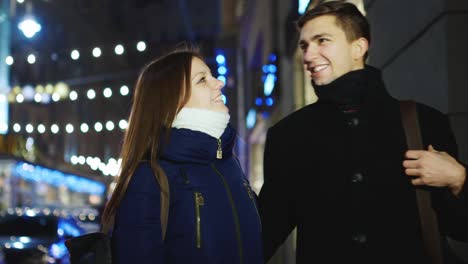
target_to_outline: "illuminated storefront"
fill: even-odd
[[[48,207],[65,208],[88,207],[99,207],[104,201],[106,191],[106,187],[104,183],[87,178],[83,176],[68,173],[45,167],[29,162],[12,158],[0,158],[0,209],[16,207]]]

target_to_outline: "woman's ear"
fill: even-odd
[[[364,56],[368,50],[369,49],[369,45],[367,39],[362,37],[360,38],[359,38],[352,43],[353,47],[352,51],[353,53],[352,55],[354,60],[363,60]]]

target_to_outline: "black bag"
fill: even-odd
[[[110,240],[109,236],[104,233],[100,232],[95,232],[66,240],[65,243],[70,253],[70,263],[75,264],[93,264],[97,263],[102,264],[112,264],[111,255],[111,249]]]

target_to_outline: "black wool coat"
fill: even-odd
[[[263,228],[264,250],[266,259],[270,258],[293,229],[297,226],[297,239],[296,258],[298,263],[429,263],[423,247],[415,190],[402,165],[407,147],[399,109],[399,102],[387,93],[379,70],[366,65],[365,69],[349,72],[324,87],[315,87],[320,99],[317,103],[304,107],[283,119],[268,130],[264,156],[264,184],[259,194],[260,211]],[[468,241],[468,189],[466,181],[460,196],[456,197],[446,188],[426,188],[430,190],[442,233],[458,240]],[[422,104],[417,104],[424,146],[431,144],[439,151],[445,151],[457,157],[457,146],[447,117],[439,111]]]

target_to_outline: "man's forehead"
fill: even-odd
[[[340,31],[343,31],[336,23],[334,16],[321,16],[310,20],[304,24],[300,31],[300,39],[307,38],[311,38],[318,35],[327,35],[331,36],[336,34]]]

